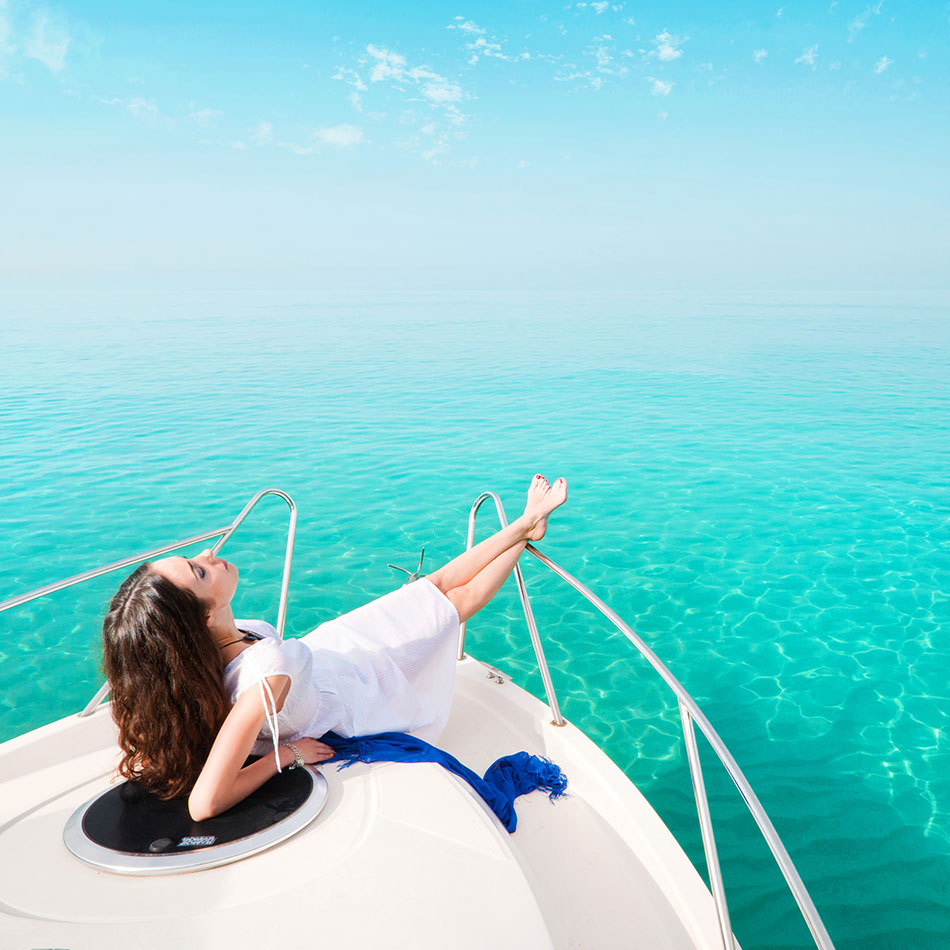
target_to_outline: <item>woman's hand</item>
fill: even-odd
[[[335,750],[329,746],[315,739],[308,737],[296,739],[293,743],[299,750],[303,759],[306,764],[314,764],[325,761],[331,758],[335,755]]]

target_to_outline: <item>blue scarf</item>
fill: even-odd
[[[518,824],[513,801],[521,795],[540,789],[548,793],[549,800],[554,801],[566,794],[567,778],[556,764],[545,758],[520,752],[497,759],[481,777],[448,753],[420,739],[403,733],[391,732],[348,738],[329,732],[320,739],[338,753],[329,762],[340,762],[337,769],[343,769],[357,762],[369,763],[383,761],[408,762],[435,762],[464,779],[481,797],[512,834]]]

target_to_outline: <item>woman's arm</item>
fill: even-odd
[[[269,754],[242,768],[265,721],[265,706],[259,689],[250,688],[241,694],[220,728],[209,755],[188,799],[189,812],[193,820],[201,821],[225,811],[252,793],[277,772],[275,758]],[[322,761],[333,756],[333,749],[311,739],[300,739],[298,744],[306,762]],[[290,678],[284,674],[265,678],[274,696],[277,712],[281,709],[290,685]],[[296,758],[288,746],[279,746],[281,768],[291,765]]]

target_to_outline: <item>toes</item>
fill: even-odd
[[[530,484],[528,494],[529,504],[536,504],[546,497],[552,489],[552,487],[546,478],[539,473],[535,475]]]

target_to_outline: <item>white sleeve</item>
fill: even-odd
[[[266,639],[254,644],[240,654],[238,678],[232,694],[234,702],[247,689],[267,677],[278,675],[292,676],[292,664],[282,650],[281,641]]]

